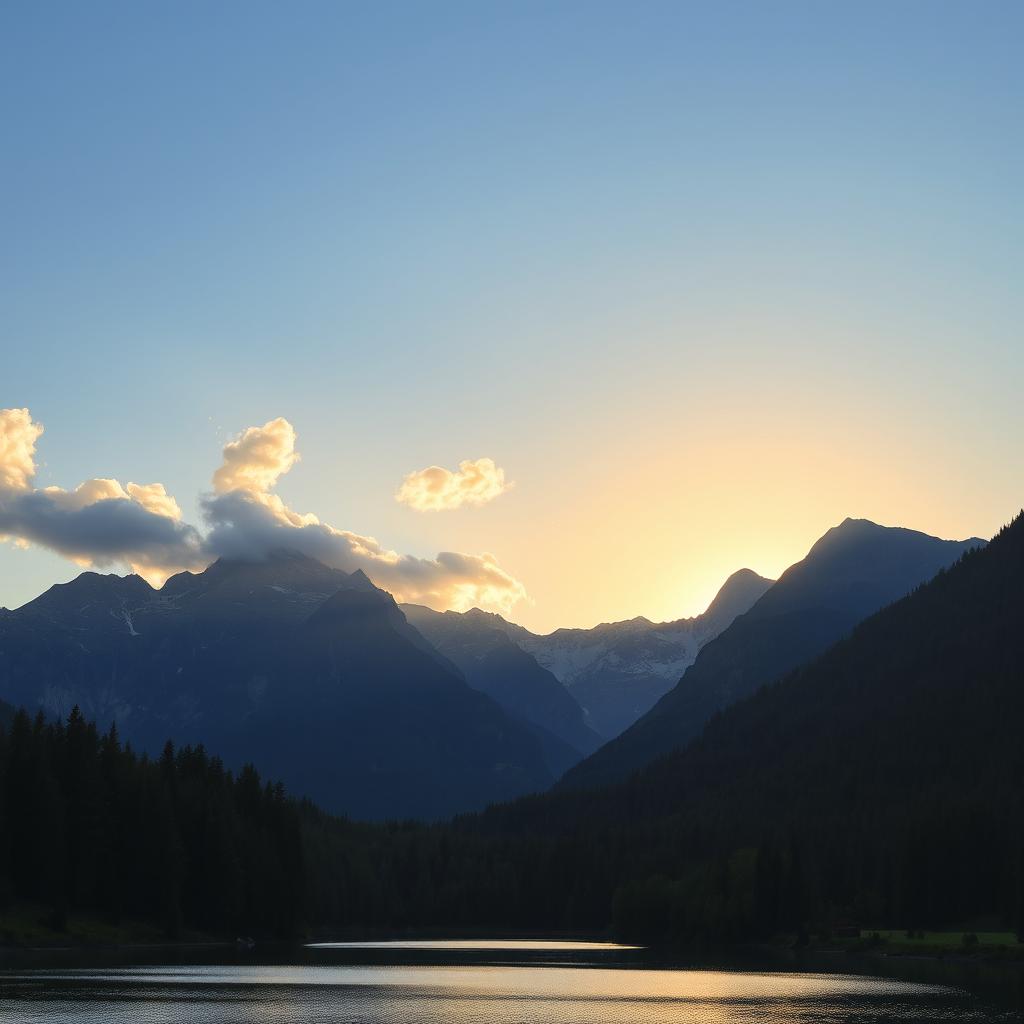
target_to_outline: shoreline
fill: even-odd
[[[295,942],[267,941],[249,947],[234,940],[205,938],[165,941],[47,945],[0,945],[0,971],[121,968],[128,967],[298,964],[379,966],[394,964],[441,967],[494,963],[495,950],[420,950],[376,948],[318,949],[307,945],[314,942],[364,942],[472,939],[607,942],[607,934],[505,932],[500,935],[488,930],[351,930],[313,933]],[[837,947],[796,949],[778,944],[756,944],[703,950],[655,946],[619,951],[607,958],[587,954],[587,960],[566,955],[561,966],[640,969],[853,974],[964,990],[998,1006],[1019,1012],[1024,1011],[1024,957],[999,955],[985,949],[970,953],[867,950]],[[547,955],[542,962],[525,954],[520,966],[554,966]]]

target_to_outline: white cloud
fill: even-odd
[[[182,512],[176,500],[167,493],[163,484],[157,483],[142,485],[129,482],[127,486],[128,495],[136,502],[149,512],[179,521],[182,517]]]
[[[504,471],[490,458],[461,461],[458,472],[453,472],[441,466],[431,466],[407,475],[395,496],[396,500],[419,511],[433,511],[457,509],[463,505],[483,505],[493,500],[512,487],[512,483],[506,483]]]
[[[42,424],[33,423],[29,410],[23,409],[0,409],[0,494],[27,490],[35,474],[34,454],[36,441],[43,432]]]
[[[205,534],[183,521],[179,505],[160,483],[122,485],[114,478],[92,478],[69,490],[58,487],[35,488],[35,446],[44,429],[24,409],[0,411],[0,539],[9,538],[22,545],[41,545],[82,565],[107,566],[124,563],[157,585],[176,570],[202,568],[218,557],[257,560],[282,547],[299,551],[349,573],[359,568],[397,599],[462,610],[477,604],[506,611],[527,595],[522,584],[499,565],[493,555],[442,552],[430,559],[400,554],[383,546],[375,538],[339,529],[321,521],[315,514],[294,512],[271,488],[298,462],[294,427],[281,418],[246,430],[223,448],[223,461],[213,475],[214,491],[201,499],[207,529]]]
[[[0,410],[0,538],[11,537],[21,546],[40,545],[83,565],[105,566],[124,564],[158,584],[174,569],[204,565],[201,539],[195,528],[180,522],[181,509],[161,484],[138,485],[130,482],[126,490],[116,479],[92,478],[69,490],[58,487],[35,488],[35,443],[43,432],[43,426],[33,421],[27,409]]]
[[[215,492],[222,493],[238,489],[254,492],[266,492],[272,489],[281,475],[288,472],[300,457],[295,450],[296,434],[291,424],[283,417],[268,422],[261,427],[250,427],[223,448],[223,464],[215,471],[213,481]]]
[[[499,566],[494,556],[444,552],[431,559],[401,554],[382,546],[375,538],[339,529],[322,522],[315,514],[295,512],[278,495],[261,486],[269,480],[271,486],[297,461],[295,432],[286,420],[275,420],[261,427],[251,427],[224,448],[224,462],[214,474],[215,493],[202,500],[209,531],[205,542],[214,555],[232,558],[259,558],[281,547],[296,550],[349,573],[360,568],[378,585],[394,594],[396,600],[423,603],[436,608],[463,610],[478,604],[507,611],[527,594],[522,583]],[[225,489],[228,480],[236,485]]]

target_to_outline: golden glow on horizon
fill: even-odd
[[[372,522],[401,540],[404,549],[441,551],[434,559],[400,554],[367,535],[336,529],[314,514],[296,512],[285,498],[270,490],[296,464],[295,431],[285,418],[250,428],[224,447],[224,463],[215,474],[215,493],[202,499],[209,526],[242,552],[244,544],[290,546],[349,571],[360,568],[398,599],[462,611],[479,604],[539,632],[644,616],[655,622],[702,613],[730,574],[745,567],[774,580],[827,530],[851,515],[956,539],[993,534],[1019,507],[1012,475],[992,472],[1002,456],[996,451],[953,450],[934,443],[911,417],[898,434],[854,405],[828,407],[812,388],[789,396],[745,395],[741,414],[696,396],[674,420],[655,404],[623,423],[569,425],[558,436],[559,458],[550,458],[548,446],[516,456],[518,486],[505,498],[473,512],[433,517],[412,516],[385,491],[377,496]],[[124,500],[166,522],[180,523],[181,509],[161,484],[121,486],[116,479],[92,478],[70,491],[52,486],[35,491],[56,509],[71,513],[111,499]],[[5,468],[12,495],[23,494],[35,471],[32,456],[39,427],[24,417],[9,416]],[[221,550],[189,547],[194,565],[132,556],[132,567],[156,586],[182,567],[201,568]],[[111,565],[79,551],[51,547],[82,565]],[[949,502],[950,458],[956,455],[957,502]],[[1003,480],[1002,493],[992,494],[992,478]]]
[[[624,437],[595,439],[590,464],[581,462],[571,476],[561,472],[564,464],[540,467],[540,473],[520,473],[517,491],[479,516],[465,517],[454,527],[442,522],[429,540],[442,546],[456,538],[470,546],[494,544],[501,561],[525,582],[531,598],[514,606],[510,618],[540,633],[564,626],[586,627],[641,615],[658,622],[700,614],[729,575],[744,567],[774,580],[790,565],[801,559],[822,534],[848,517],[870,519],[883,525],[903,526],[951,539],[992,535],[1015,511],[1012,482],[1006,482],[1006,513],[993,517],[991,496],[971,491],[969,469],[956,505],[942,499],[949,484],[944,452],[935,449],[924,459],[910,436],[894,437],[881,425],[852,428],[840,420],[823,417],[812,435],[799,411],[788,417],[774,412],[767,430],[742,422],[724,424],[710,412],[702,428],[687,433],[633,423],[634,432],[658,439],[639,448]]]

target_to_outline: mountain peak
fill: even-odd
[[[152,589],[146,581],[136,574],[122,576],[115,574],[102,574],[91,570],[83,572],[68,582],[54,585],[25,606],[40,608],[62,605],[66,602],[131,597],[151,593]]]
[[[482,624],[486,624],[494,628],[500,629],[512,625],[498,613],[490,612],[478,607],[474,607],[461,614],[466,621]],[[460,613],[446,612],[446,615],[458,614]]]
[[[765,578],[749,568],[743,568],[733,573],[727,578],[706,610],[700,618],[717,631],[725,628],[739,615],[744,614],[775,582]]]
[[[222,555],[209,565],[207,570],[227,571],[247,566],[288,565],[323,566],[318,560],[291,548],[285,547],[278,547],[262,553],[250,556],[242,555]]]
[[[379,590],[362,569],[358,568],[349,575],[349,581],[352,589],[375,590]]]
[[[887,527],[865,518],[846,517],[842,522],[826,531],[821,540],[830,536],[865,536],[877,531],[883,531],[889,529],[901,529],[897,527]]]
[[[848,518],[826,531],[812,546],[802,564],[835,559],[853,559],[855,563],[867,554],[876,558],[887,558],[892,554],[904,558],[943,547],[963,549],[983,545],[987,542],[978,538],[958,541],[941,539],[909,528],[894,526],[884,526],[867,519]]]
[[[293,581],[310,581],[332,577],[341,580],[349,580],[349,575],[326,565],[315,558],[288,548],[278,548],[256,557],[221,556],[198,575],[211,582],[256,581],[266,581],[270,583]]]

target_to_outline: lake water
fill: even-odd
[[[640,949],[603,944],[544,942],[472,942],[330,943],[307,947],[298,963],[236,963],[27,970],[23,968],[0,971],[0,1021],[93,1024],[444,1024],[758,1024],[872,1024],[895,1021],[1020,1021],[1016,1014],[986,1006],[967,992],[950,987],[842,973],[653,966]]]

